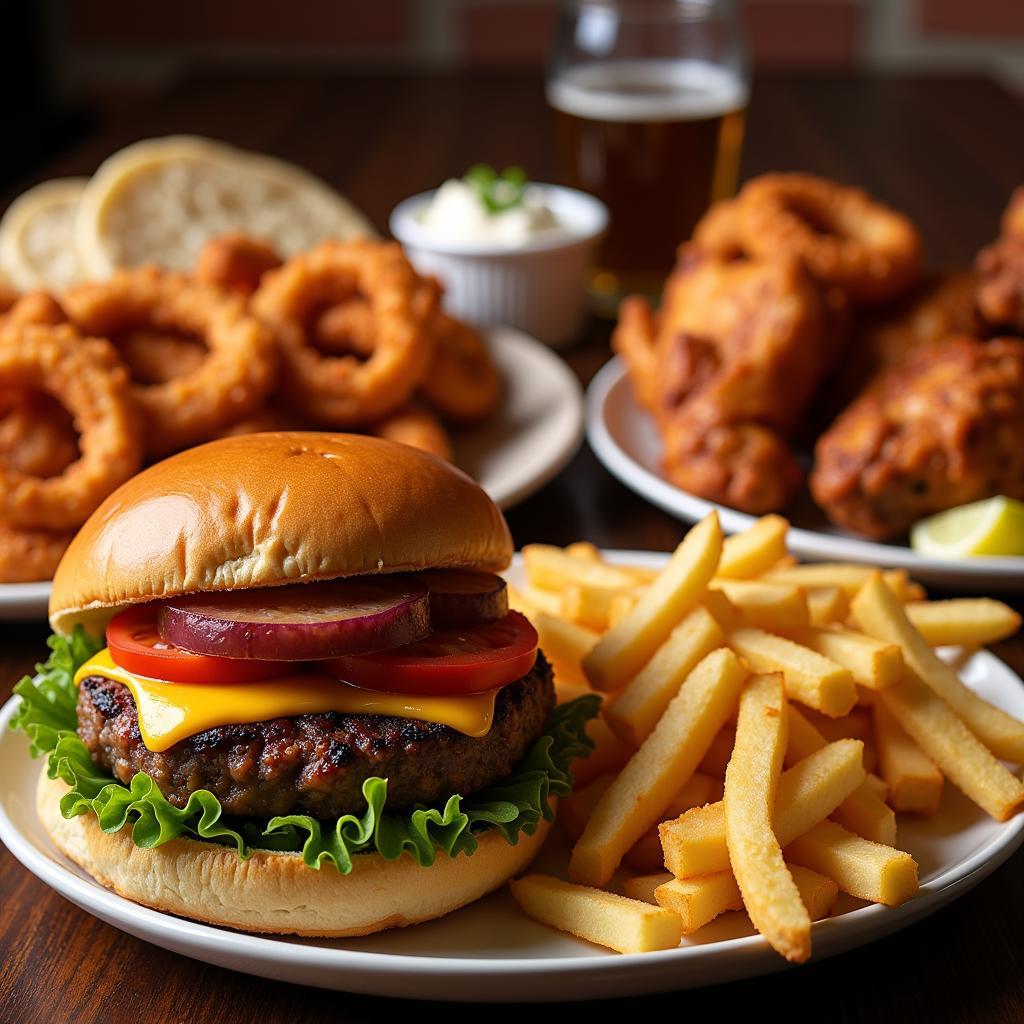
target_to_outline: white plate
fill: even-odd
[[[486,331],[491,350],[503,376],[505,392],[501,408],[487,422],[457,432],[453,438],[456,463],[474,478],[500,507],[506,510],[547,484],[571,459],[581,444],[583,433],[583,400],[579,382],[563,360],[542,343],[513,328],[498,326]],[[0,621],[38,619],[46,617],[51,584],[46,582],[0,585]]]
[[[695,522],[716,509],[726,533],[740,532],[753,524],[757,517],[705,500],[668,482],[659,470],[662,443],[649,414],[636,402],[624,363],[616,356],[595,375],[586,394],[586,425],[588,442],[604,466],[625,485],[665,511],[687,522]],[[792,553],[808,561],[844,561],[907,569],[918,581],[967,590],[1024,590],[1024,557],[983,557],[960,560],[951,560],[922,556],[906,546],[862,540],[831,525],[808,499],[787,513],[794,527],[788,533],[788,545]]]
[[[487,1001],[544,1001],[623,996],[707,985],[779,970],[786,965],[736,912],[724,915],[675,950],[619,956],[523,918],[505,889],[439,921],[362,939],[330,940],[268,938],[245,935],[187,921],[138,906],[102,888],[52,846],[33,812],[37,767],[28,759],[26,738],[5,728],[15,705],[12,700],[0,714],[0,838],[25,866],[64,896],[96,916],[140,938],[195,959],[265,977],[368,994],[427,999]],[[947,784],[939,814],[931,819],[900,818],[900,842],[920,863],[921,893],[898,908],[866,906],[846,897],[837,907],[838,915],[813,925],[815,961],[875,940],[933,912],[970,889],[1004,862],[1024,841],[1024,815],[1004,824],[994,822]],[[964,666],[964,681],[1007,711],[1024,718],[1024,684],[1008,667],[986,651],[974,655]],[[535,867],[556,872],[564,869],[567,854],[556,829]],[[666,562],[663,554],[613,551],[612,560],[658,568]],[[518,563],[511,572],[512,581],[522,572]]]
[[[0,584],[0,621],[21,621],[46,618],[51,585],[50,581],[38,581],[40,582]]]
[[[546,484],[571,460],[583,438],[583,404],[580,383],[564,361],[545,345],[512,327],[497,326],[485,332],[505,383],[505,396],[500,410],[487,422],[461,431],[454,437],[455,463],[478,481],[500,508],[508,509]]]

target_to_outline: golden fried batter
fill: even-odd
[[[996,494],[1024,497],[1024,342],[1013,339],[980,340],[962,335],[913,349],[903,363],[885,372],[839,416],[817,444],[815,467],[809,481],[812,495],[833,522],[857,533],[878,539],[900,535],[921,517]]]
[[[269,242],[248,236],[241,232],[231,232],[207,242],[199,252],[192,274],[199,283],[249,296],[258,288],[263,274],[280,266],[282,261]]]
[[[784,506],[802,478],[785,441],[799,421],[822,374],[827,313],[819,291],[798,263],[784,260],[731,260],[684,248],[679,265],[667,284],[660,312],[655,316],[641,299],[624,302],[612,344],[628,363],[639,398],[653,411],[665,442],[664,464],[667,475],[680,486],[701,496],[757,514]]]

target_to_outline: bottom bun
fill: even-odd
[[[37,792],[37,809],[41,822],[59,849],[107,888],[141,905],[204,922],[251,932],[323,937],[359,936],[434,919],[469,904],[497,888],[526,867],[538,853],[551,824],[543,820],[533,836],[522,835],[513,847],[495,830],[481,833],[476,853],[452,859],[441,853],[430,868],[421,867],[407,854],[392,862],[372,853],[353,857],[353,871],[343,876],[329,863],[317,871],[306,866],[298,853],[257,852],[244,861],[231,849],[187,839],[174,839],[155,849],[136,848],[126,830],[105,835],[92,813],[65,820],[58,805],[68,787],[61,781],[48,779],[43,770]]]

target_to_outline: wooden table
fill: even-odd
[[[202,133],[298,161],[342,189],[383,229],[395,202],[479,161],[522,164],[538,179],[554,177],[551,120],[537,76],[496,75],[475,77],[223,79],[196,76],[160,98],[102,121],[93,136],[39,172],[38,177],[88,173],[109,152],[138,138],[178,131]],[[1002,204],[1024,171],[1020,105],[987,80],[827,77],[771,77],[756,82],[743,168],[745,176],[768,170],[802,169],[861,184],[907,212],[921,225],[932,265],[963,265],[993,235]],[[458,1008],[402,1004],[269,982],[197,963],[132,938],[83,913],[39,882],[0,846],[0,1022],[58,1022],[259,1021],[264,1024],[332,1019],[359,1021],[426,1013],[466,1013]],[[1024,851],[966,897],[922,923],[856,952],[777,975],[721,988],[630,1001],[635,1020],[652,1013],[693,1020],[750,1005],[775,1009],[793,1019],[1012,1022],[1024,1017]],[[517,542],[589,540],[605,546],[671,549],[683,527],[620,486],[585,449],[558,479],[508,515]],[[45,652],[43,624],[0,627],[0,690],[4,691]],[[594,322],[570,361],[585,383],[607,357],[608,323]],[[1024,674],[1024,641],[1012,641],[997,652]],[[486,1019],[519,1018],[523,1009],[485,1008]]]

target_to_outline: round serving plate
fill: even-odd
[[[660,508],[686,522],[696,522],[715,509],[726,533],[740,532],[755,523],[756,517],[704,499],[671,484],[660,472],[661,440],[649,414],[636,401],[624,362],[616,356],[597,373],[588,388],[586,402],[586,426],[588,442],[604,466],[626,486]],[[923,556],[905,545],[874,542],[861,539],[830,525],[808,499],[786,514],[792,525],[786,540],[791,553],[804,560],[852,562],[905,569],[920,582],[967,591],[996,590],[1024,590],[1024,557],[983,557],[954,560]]]
[[[787,965],[752,929],[743,913],[727,913],[672,950],[623,956],[555,931],[523,917],[505,888],[438,921],[360,939],[295,939],[252,936],[200,924],[141,907],[103,888],[55,848],[38,821],[34,808],[39,764],[29,759],[25,735],[6,728],[16,705],[13,699],[0,712],[0,838],[29,870],[84,910],[137,937],[198,960],[268,978],[374,995],[441,1000],[524,1002],[626,996],[714,984],[776,971]],[[921,893],[898,908],[868,905],[843,896],[831,918],[813,924],[814,961],[876,940],[930,914],[969,890],[1008,858],[1024,841],[1024,815],[1002,824],[993,821],[948,784],[939,813],[930,819],[900,818],[900,843],[920,865]],[[978,652],[960,666],[966,683],[1011,713],[1024,718],[1024,683],[1004,664],[988,652]],[[556,826],[534,869],[562,874],[568,851]],[[656,568],[665,564],[665,554],[609,551],[610,561]],[[514,583],[523,577],[518,558],[509,575]]]
[[[572,459],[583,439],[583,399],[579,382],[562,359],[541,342],[513,328],[498,325],[486,332],[491,351],[504,379],[504,394],[501,406],[486,422],[459,430],[452,439],[456,464],[472,476],[501,508],[508,509],[545,485]],[[46,616],[51,584],[44,582],[0,584],[0,621],[42,619]]]

